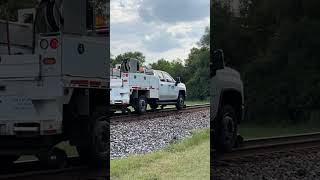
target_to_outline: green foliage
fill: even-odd
[[[12,21],[17,21],[18,11],[18,9],[30,8],[34,8],[37,4],[37,0],[0,0],[0,19],[5,20],[7,17],[7,13],[9,16],[9,20]]]
[[[184,80],[185,70],[185,68],[181,60],[177,59],[179,60],[170,61],[163,59],[161,59],[156,62],[149,65],[153,68],[151,69],[153,69],[165,71],[169,73],[173,78],[181,77],[182,80]]]
[[[140,52],[137,51],[133,52],[127,52],[123,54],[121,54],[117,56],[113,59],[114,58],[111,58],[111,62],[113,66],[117,64],[121,64],[121,63],[124,59],[133,58],[138,60],[141,64],[145,63],[145,56]]]
[[[246,100],[246,104],[248,108],[248,120],[264,122],[270,119],[288,119],[289,123],[293,123],[310,120],[315,111],[320,109],[320,100],[319,96],[320,88],[320,65],[318,49],[320,45],[320,13],[318,9],[320,2],[315,0],[306,1],[298,0],[262,0],[257,1],[242,0],[241,17],[233,17],[231,12],[216,1],[213,1],[218,5],[212,7],[215,15],[213,21],[214,47],[224,49],[227,63],[239,69],[245,82]]]
[[[184,179],[188,180],[201,179],[209,179],[210,169],[210,142],[209,144],[210,136],[210,129],[206,129],[193,133],[192,137],[172,144],[161,150],[155,152],[142,155],[130,156],[126,158],[111,160],[110,175],[112,179],[161,179],[165,180],[170,179]]]
[[[180,77],[182,81],[187,85],[187,91],[188,99],[198,99],[203,100],[208,99],[209,95],[209,73],[210,71],[209,66],[210,54],[209,50],[210,44],[210,30],[207,26],[205,33],[201,39],[198,44],[200,48],[192,48],[188,57],[183,64],[181,60],[167,61],[169,60],[161,59],[154,63],[150,64],[153,69],[162,70],[167,72],[175,78]]]

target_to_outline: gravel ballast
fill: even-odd
[[[229,165],[221,165],[213,168],[214,179],[219,180],[272,180],[320,180],[320,153],[317,149],[312,151],[296,152],[280,153],[272,154],[265,156],[261,157],[257,157],[253,159],[248,159],[245,161],[234,162]]]
[[[138,121],[122,122],[118,122],[115,124],[111,124],[110,129],[111,129],[110,138],[111,143],[110,146],[111,147],[110,154],[111,159],[119,158],[134,154],[143,154],[155,151],[160,149],[166,146],[171,142],[175,140],[179,140],[190,136],[194,130],[198,130],[210,127],[210,114],[208,109],[203,111],[187,113],[181,113],[170,116],[165,117],[142,120]]]

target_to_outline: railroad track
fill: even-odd
[[[149,111],[142,115],[135,114],[125,115],[112,116],[110,119],[111,123],[125,122],[128,121],[137,121],[141,120],[154,118],[163,117],[169,116],[175,114],[181,114],[186,113],[195,112],[203,110],[207,110],[210,108],[210,104],[200,104],[202,105],[198,105],[188,106],[185,108],[181,110],[177,110],[176,108],[168,108],[160,110],[153,111]]]
[[[244,141],[241,147],[236,148],[230,152],[221,154],[217,153],[216,156],[216,160],[221,162],[226,161],[234,161],[232,160],[251,158],[251,157],[264,155],[272,153],[289,152],[298,151],[302,151],[308,149],[314,149],[320,147],[320,133],[309,133],[307,134],[302,134],[298,135],[286,136],[267,138],[253,139]]]
[[[75,156],[76,157],[68,157],[68,166],[64,168],[58,169],[54,169],[41,166],[43,165],[37,160],[23,161],[19,161],[9,166],[5,167],[0,170],[0,180],[4,179],[19,180],[40,180],[44,179],[49,180],[54,179],[65,180],[73,180],[71,179],[84,180],[90,179],[94,180],[107,179],[107,173],[106,169],[96,168],[90,168],[86,166],[81,165],[79,158]]]

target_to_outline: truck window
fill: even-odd
[[[165,80],[163,75],[162,72],[158,71],[154,71],[157,77],[158,76],[160,80],[160,81],[164,81]]]
[[[168,82],[174,82],[174,80],[168,73],[164,72],[163,73],[164,75],[164,79]]]

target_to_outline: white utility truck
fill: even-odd
[[[10,163],[18,159],[22,155],[36,155],[42,162],[58,164],[67,157],[65,152],[53,146],[63,141],[68,141],[72,145],[76,146],[81,159],[88,164],[101,165],[108,161],[108,138],[107,119],[109,96],[109,76],[107,71],[109,64],[107,60],[108,56],[109,30],[108,26],[97,26],[94,13],[95,4],[88,0],[43,0],[36,4],[34,19],[31,24],[23,24],[24,21],[0,23],[1,32],[0,37],[1,46],[0,65],[0,164]]]
[[[213,132],[213,137],[214,143],[211,144],[213,149],[221,151],[230,151],[237,143],[238,137],[237,135],[238,125],[244,116],[244,98],[243,83],[240,76],[240,73],[233,69],[225,66],[224,59],[224,55],[222,50],[215,50],[213,53],[213,58],[210,65],[211,73],[210,75],[211,79],[210,91],[211,97],[211,107],[210,111],[211,125]]]
[[[186,86],[180,80],[180,78],[175,79],[170,76],[167,72],[156,70],[149,69],[141,66],[138,60],[134,59],[125,59],[122,64],[111,70],[110,85],[111,90],[110,93],[110,100],[111,110],[113,111],[121,109],[122,110],[126,109],[128,106],[132,106],[138,114],[142,114],[146,112],[148,103],[150,105],[151,109],[156,110],[160,104],[163,108],[166,105],[175,105],[178,110],[182,109],[184,107],[184,103],[186,96]]]

